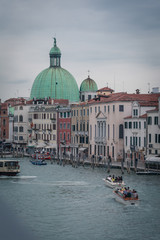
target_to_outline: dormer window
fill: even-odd
[[[133,116],[136,117],[138,116],[138,109],[133,109]]]

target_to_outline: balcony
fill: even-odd
[[[102,143],[106,144],[107,142],[107,138],[105,137],[95,137],[95,143]]]

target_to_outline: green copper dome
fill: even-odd
[[[59,49],[56,45],[56,39],[54,39],[54,47],[51,48],[50,53],[50,67],[40,72],[34,81],[33,85],[31,90],[30,99],[37,98],[37,99],[50,98],[48,97],[55,99],[67,99],[71,102],[78,102],[79,100],[79,91],[77,83],[73,76],[66,70],[61,67],[60,64],[61,57],[61,53]]]
[[[96,82],[88,76],[88,78],[84,80],[81,84],[80,89],[81,92],[96,92],[98,89]]]
[[[36,78],[33,84],[30,97],[32,100],[35,96],[38,99],[48,97],[56,99],[69,99],[69,101],[74,102],[80,101],[79,100],[79,92],[77,84],[73,76],[66,70],[60,67],[51,67],[42,71]]]

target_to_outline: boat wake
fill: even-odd
[[[0,176],[0,179],[33,179],[37,177],[38,176],[22,176],[24,175],[20,176],[16,175],[18,176]]]

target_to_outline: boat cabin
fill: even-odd
[[[0,160],[0,175],[4,175],[13,176],[19,173],[20,171],[19,161],[15,160]]]

